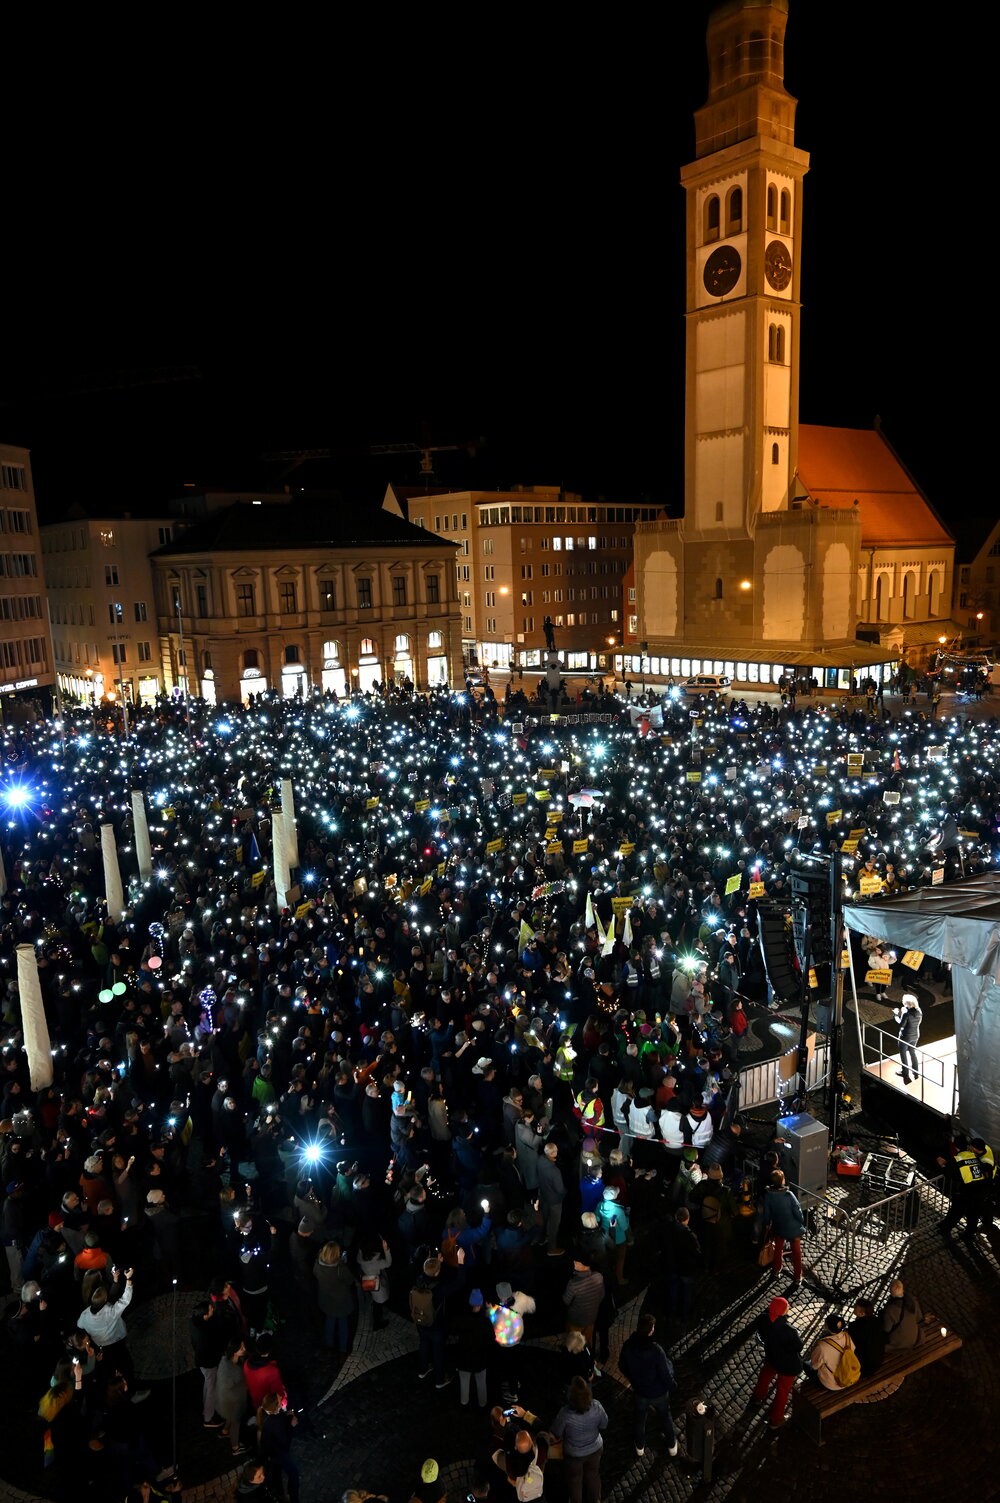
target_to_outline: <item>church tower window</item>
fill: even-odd
[[[727,235],[733,235],[742,231],[743,225],[743,192],[741,187],[737,186],[730,190],[727,197]]]
[[[705,242],[715,241],[719,238],[720,230],[720,202],[718,196],[713,194],[707,200],[705,205],[704,238]]]
[[[767,187],[766,200],[766,227],[770,230],[775,230],[777,227],[777,189],[772,183]]]
[[[771,461],[773,465],[777,465],[780,461],[780,450],[778,442],[773,442],[771,448]]]
[[[782,189],[780,196],[780,205],[779,228],[782,233],[789,234],[790,220],[790,192],[786,189]]]

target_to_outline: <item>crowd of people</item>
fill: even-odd
[[[780,1270],[787,1241],[796,1285],[803,1276],[794,1214],[775,1159],[750,1188],[705,1146],[738,1139],[726,1097],[750,1014],[773,1003],[757,926],[758,902],[785,903],[797,852],[842,849],[853,879],[876,873],[888,890],[991,866],[998,834],[997,724],[869,715],[815,700],[798,707],[664,696],[656,717],[602,694],[555,726],[514,694],[506,704],[444,691],[334,700],[263,700],[246,707],[166,700],[138,713],[122,741],[86,713],[5,733],[1,986],[4,1033],[0,1111],[0,1221],[12,1296],[6,1320],[55,1493],[148,1498],[179,1488],[176,1455],[154,1454],[126,1336],[131,1302],[177,1285],[198,1292],[187,1335],[203,1377],[202,1421],[243,1469],[239,1497],[298,1496],[297,1408],[274,1355],[278,1316],[316,1333],[332,1352],[350,1352],[361,1309],[377,1333],[393,1307],[417,1328],[422,1383],[483,1414],[481,1499],[503,1478],[521,1499],[541,1497],[547,1461],[561,1455],[571,1500],[596,1503],[607,1412],[592,1392],[650,1194],[666,1196],[671,1216],[660,1254],[669,1280],[669,1319],[689,1319],[702,1273],[737,1255],[754,1256],[765,1190]],[[619,1367],[634,1391],[634,1449],[643,1455],[650,1408],[667,1454],[676,1455],[672,1363],[648,1314],[624,1347]],[[564,1403],[542,1424],[523,1408],[524,1344],[555,1270],[562,1298]],[[22,1036],[15,951],[34,946],[51,1044],[53,1082],[32,1087]],[[277,903],[269,832],[284,780],[292,782],[296,818],[288,882]],[[99,826],[111,822],[124,883],[124,911],[108,911]],[[762,1332],[770,1373],[782,1393],[783,1298],[775,1297]],[[145,795],[154,870],[139,877],[130,794]],[[439,1503],[439,1464],[429,1458],[413,1497]]]

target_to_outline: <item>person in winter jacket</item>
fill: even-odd
[[[801,1354],[801,1338],[787,1319],[789,1308],[788,1300],[776,1296],[758,1322],[757,1334],[764,1348],[764,1363],[752,1396],[756,1403],[765,1403],[772,1383],[776,1386],[769,1417],[770,1428],[778,1428],[785,1424],[785,1408],[796,1379],[803,1370]]]
[[[785,1178],[782,1171],[776,1169],[770,1177],[769,1186],[764,1198],[763,1218],[765,1229],[770,1227],[775,1244],[775,1254],[772,1269],[772,1278],[777,1278],[781,1272],[785,1242],[790,1243],[792,1258],[794,1287],[802,1283],[801,1237],[804,1230],[804,1215],[795,1194],[785,1186]]]
[[[619,1358],[619,1368],[632,1387],[634,1411],[634,1444],[637,1455],[643,1456],[645,1448],[645,1433],[648,1411],[653,1408],[659,1416],[669,1456],[677,1455],[678,1447],[670,1406],[670,1394],[677,1385],[672,1364],[661,1345],[654,1340],[655,1317],[646,1314],[640,1317],[636,1331],[623,1344]]]
[[[566,1317],[567,1330],[576,1330],[582,1333],[588,1345],[592,1345],[594,1336],[594,1325],[604,1294],[605,1286],[603,1276],[577,1257],[573,1264],[573,1271],[563,1293],[563,1303],[567,1306]]]
[[[843,1386],[837,1376],[837,1368],[844,1350],[854,1351],[853,1341],[842,1318],[832,1312],[827,1318],[825,1332],[816,1343],[810,1354],[810,1366],[821,1384],[832,1391],[840,1391]]]
[[[335,1242],[327,1242],[322,1249],[313,1268],[313,1273],[317,1283],[319,1308],[324,1318],[324,1344],[331,1348],[335,1347],[347,1354],[350,1350],[351,1328],[358,1306],[356,1277],[343,1258],[341,1246]]]
[[[624,1268],[630,1224],[629,1212],[619,1201],[619,1191],[615,1186],[606,1184],[603,1190],[602,1199],[596,1210],[599,1225],[613,1240],[615,1247],[615,1276],[619,1286],[624,1284]]]
[[[471,1377],[475,1379],[478,1408],[485,1410],[487,1406],[486,1370],[494,1347],[493,1328],[486,1312],[482,1290],[473,1289],[469,1295],[468,1306],[459,1316],[454,1328],[457,1340],[454,1358],[459,1380],[459,1395],[462,1408],[469,1406]]]
[[[882,1313],[882,1329],[885,1334],[887,1348],[891,1350],[903,1350],[912,1348],[919,1344],[922,1334],[923,1313],[917,1297],[906,1291],[902,1280],[896,1279],[890,1286],[890,1297]]]

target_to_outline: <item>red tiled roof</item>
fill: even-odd
[[[954,541],[878,431],[803,425],[799,428],[798,472],[800,480],[816,503],[830,507],[851,508],[857,500],[861,511],[862,545],[932,545]]]

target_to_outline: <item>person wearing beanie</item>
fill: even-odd
[[[755,1403],[764,1404],[773,1382],[775,1390],[769,1416],[770,1428],[779,1428],[784,1424],[787,1401],[796,1380],[803,1370],[801,1338],[788,1321],[789,1303],[782,1297],[774,1297],[758,1322],[757,1331],[764,1348],[764,1363],[752,1396]]]
[[[475,1378],[477,1402],[481,1411],[487,1408],[487,1389],[486,1380],[487,1368],[494,1346],[493,1328],[486,1310],[483,1292],[477,1287],[470,1292],[466,1307],[461,1310],[454,1327],[457,1340],[454,1359],[459,1380],[459,1399],[463,1409],[469,1406],[471,1377]]]

